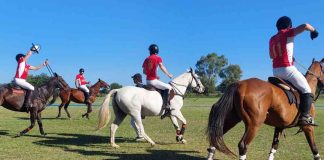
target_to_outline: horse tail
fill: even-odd
[[[49,103],[49,105],[53,105],[51,104],[55,103],[56,100],[60,93],[60,89],[55,89],[55,91],[54,91],[52,99]]]
[[[232,110],[236,108],[234,108],[234,99],[235,93],[238,87],[238,83],[233,83],[233,84],[229,86],[221,98],[212,107],[209,116],[208,127],[206,133],[208,135],[209,143],[210,141],[210,146],[214,146],[216,149],[225,154],[229,155],[236,156],[233,152],[229,150],[227,146],[225,145],[223,137],[224,133],[224,128],[229,126],[227,126],[223,124],[228,124],[224,121],[227,120],[233,116],[238,116],[232,114],[236,112]]]
[[[97,130],[99,130],[105,127],[108,123],[110,119],[109,105],[111,96],[114,96],[115,94],[119,89],[114,89],[110,91],[109,92],[106,96],[99,110],[99,114],[98,116],[99,118]]]

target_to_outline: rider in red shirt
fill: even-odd
[[[46,60],[45,59],[44,63],[38,66],[32,66],[27,64],[27,61],[34,51],[38,53],[39,49],[39,46],[33,45],[26,55],[20,53],[16,55],[17,67],[15,76],[14,81],[17,85],[25,89],[26,89],[26,93],[24,103],[22,107],[22,108],[26,108],[26,112],[30,112],[29,111],[32,106],[31,101],[32,94],[34,90],[34,86],[27,82],[26,80],[28,76],[28,71],[31,70],[38,70],[48,64],[48,61]]]
[[[75,82],[76,88],[78,88],[84,92],[85,94],[85,103],[90,103],[88,104],[92,103],[89,101],[89,95],[90,97],[89,90],[86,85],[86,84],[90,84],[89,83],[88,81],[87,83],[84,77],[84,70],[85,69],[81,68],[79,69],[79,73],[76,77]]]
[[[318,36],[318,32],[309,24],[304,24],[300,25],[295,28],[292,27],[292,23],[290,17],[284,16],[278,19],[276,26],[278,31],[276,35],[272,36],[269,43],[270,57],[273,63],[273,72],[274,76],[281,78],[288,81],[294,85],[300,92],[301,96],[300,108],[301,114],[299,118],[299,124],[302,125],[312,124],[314,123],[313,119],[309,113],[309,111],[313,102],[313,95],[311,91],[310,87],[305,77],[297,69],[294,65],[293,51],[294,41],[294,37],[305,31],[306,30],[311,32],[310,36],[312,40]]]
[[[158,56],[159,49],[157,45],[155,44],[153,44],[149,46],[149,50],[150,56],[146,58],[142,66],[143,70],[143,72],[146,76],[147,84],[150,85],[151,85],[159,89],[164,90],[162,98],[163,98],[163,104],[162,108],[166,110],[165,111],[161,118],[162,119],[170,114],[171,110],[169,105],[168,104],[169,93],[172,88],[170,85],[159,80],[159,78],[157,75],[157,71],[158,67],[170,78],[172,78],[172,74],[170,74],[162,63],[162,61],[161,57]]]

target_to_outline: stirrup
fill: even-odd
[[[308,125],[317,126],[319,125],[315,124],[314,119],[310,116],[307,117],[303,116],[300,118],[299,117],[298,124],[298,125],[303,126]]]
[[[161,119],[165,119],[164,118],[171,115],[171,109],[170,108],[166,108],[163,115],[162,114]]]

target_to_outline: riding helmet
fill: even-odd
[[[154,54],[159,52],[159,49],[157,45],[155,44],[151,44],[149,47],[150,54]]]
[[[25,55],[20,53],[16,55],[16,61],[18,62],[21,57],[25,57]]]
[[[292,22],[290,18],[286,16],[283,16],[279,18],[276,23],[276,28],[277,26],[278,31],[284,29],[291,28],[292,26]]]
[[[137,73],[133,75],[132,78],[135,79],[142,79],[142,75],[139,73]]]
[[[84,70],[85,69],[81,68],[80,67],[79,72],[84,72]]]

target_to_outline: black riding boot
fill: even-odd
[[[301,94],[301,98],[300,107],[301,114],[299,118],[299,125],[315,125],[314,122],[314,121],[310,114],[310,109],[313,102],[313,94],[311,93],[303,93],[305,94]]]
[[[32,107],[31,100],[32,95],[33,91],[31,90],[27,90],[26,93],[24,103],[22,108],[25,108],[27,113],[28,113],[31,107]]]
[[[169,99],[169,91],[171,91],[167,89],[163,91],[163,97],[162,95],[163,101],[163,105],[162,107],[165,111],[163,115],[162,114],[161,119],[164,119],[165,117],[170,115],[171,111],[170,107],[168,103]]]
[[[84,103],[88,104],[92,104],[91,103],[89,99],[89,97],[90,97],[88,92],[84,92],[85,98],[85,99]]]

